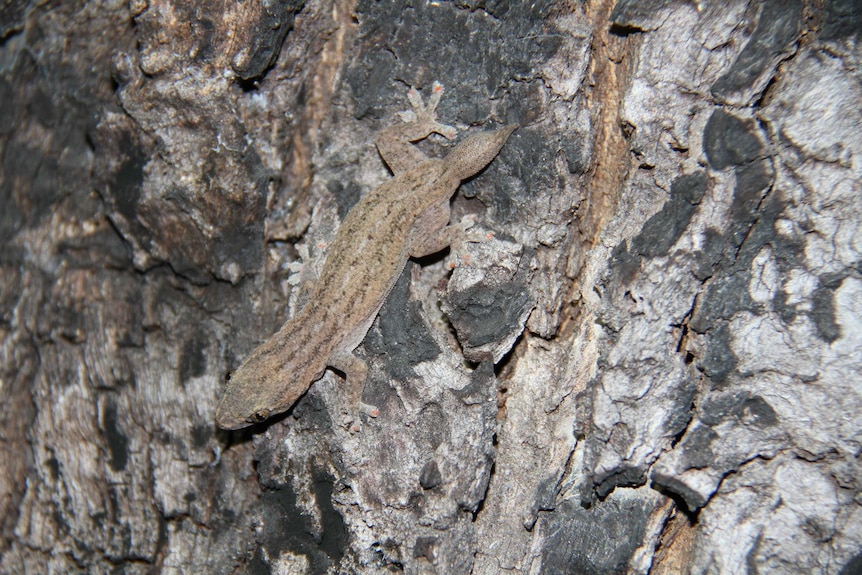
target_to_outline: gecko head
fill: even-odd
[[[446,157],[448,171],[459,180],[463,180],[472,176],[479,172],[495,158],[513,131],[517,129],[520,125],[512,124],[495,130],[480,132],[473,134],[458,144]]]
[[[262,422],[269,418],[273,413],[271,409],[257,402],[257,398],[249,398],[242,395],[233,394],[226,390],[224,395],[217,408],[215,420],[218,427],[227,430],[235,430],[244,428],[256,423]]]
[[[296,385],[303,378],[296,378],[294,374],[285,373],[281,370],[271,370],[260,364],[253,353],[234,373],[229,373],[225,376],[226,386],[216,412],[215,420],[218,427],[228,430],[235,430],[263,422],[273,416],[288,411],[309,386]]]
[[[239,370],[235,373],[229,373],[225,375],[226,386],[221,400],[217,408],[215,419],[217,426],[223,429],[230,430],[240,429],[266,420],[274,414],[273,405],[265,398],[255,390],[248,379]]]

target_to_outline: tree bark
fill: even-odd
[[[853,0],[777,2],[568,2],[307,0],[239,4],[10,2],[0,7],[0,353],[2,573],[566,573],[576,574],[862,573],[862,274],[862,199],[862,10]],[[363,396],[381,412],[353,432],[341,375],[328,371],[285,416],[241,432],[220,432],[212,422],[224,375],[298,310],[309,286],[287,281],[293,262],[318,267],[340,222],[362,195],[390,177],[372,144],[375,132],[399,120],[409,86],[426,90],[437,79],[445,85],[439,117],[465,133],[510,122],[522,125],[487,169],[460,187],[452,202],[453,220],[471,214],[489,237],[466,250],[410,262],[357,353],[371,365]],[[437,156],[452,144],[434,136],[419,146]]]

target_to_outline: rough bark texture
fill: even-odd
[[[853,0],[691,2],[326,0],[206,4],[165,0],[76,3],[8,0],[0,5],[0,391],[0,516],[2,573],[405,573],[416,574],[816,573],[849,575],[862,572],[862,105],[862,8]],[[358,352],[372,365],[364,396],[382,412],[353,434],[345,423],[340,375],[328,372],[285,417],[239,434],[215,431],[213,417],[224,374],[298,309],[304,289],[285,281],[304,244],[317,265],[340,220],[363,193],[389,176],[370,142],[406,108],[406,86],[427,87],[435,79],[447,87],[439,117],[467,132],[491,121],[522,124],[495,161],[455,195],[453,215],[472,214],[495,238],[473,245],[451,273],[445,256],[409,265]],[[434,154],[447,144],[434,138],[421,145]]]

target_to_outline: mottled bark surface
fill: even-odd
[[[454,2],[313,0],[216,5],[166,2],[11,2],[0,5],[0,465],[0,573],[399,573],[421,574],[812,573],[849,575],[862,572],[862,198],[862,11],[856,2]],[[446,86],[439,117],[465,134],[487,124],[522,124],[489,168],[462,186],[453,201],[454,219],[470,214],[494,237],[456,253],[409,264],[358,352],[371,366],[364,396],[381,414],[351,432],[340,374],[329,372],[283,417],[243,432],[217,432],[212,421],[225,373],[297,311],[308,289],[287,280],[307,246],[311,268],[320,264],[339,222],[362,194],[389,177],[371,141],[407,107],[406,87],[426,88],[436,79]],[[441,155],[449,143],[435,137],[420,146]]]

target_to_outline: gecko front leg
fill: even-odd
[[[349,352],[338,352],[330,358],[328,365],[344,373],[345,377],[345,382],[348,392],[348,405],[353,406],[357,406],[361,412],[371,417],[377,417],[379,414],[379,410],[376,406],[368,404],[362,401],[362,395],[368,372],[368,367],[365,361]],[[358,427],[354,424],[354,431],[358,431]]]
[[[457,133],[456,128],[437,122],[436,110],[443,93],[443,86],[435,81],[432,85],[432,93],[427,105],[423,104],[421,96],[415,88],[410,89],[407,96],[413,110],[398,113],[404,123],[383,129],[378,135],[376,143],[380,155],[395,175],[405,172],[430,158],[410,143],[426,138],[432,133],[437,133],[449,139],[454,138]]]
[[[408,252],[411,258],[420,258],[437,253],[449,247],[451,248],[453,253],[460,250],[466,242],[481,242],[486,240],[490,234],[473,233],[469,231],[475,224],[475,217],[471,215],[464,216],[459,223],[440,226],[435,224],[433,211],[438,211],[445,214],[445,221],[448,222],[449,217],[449,205],[437,205],[420,217],[410,241]]]

